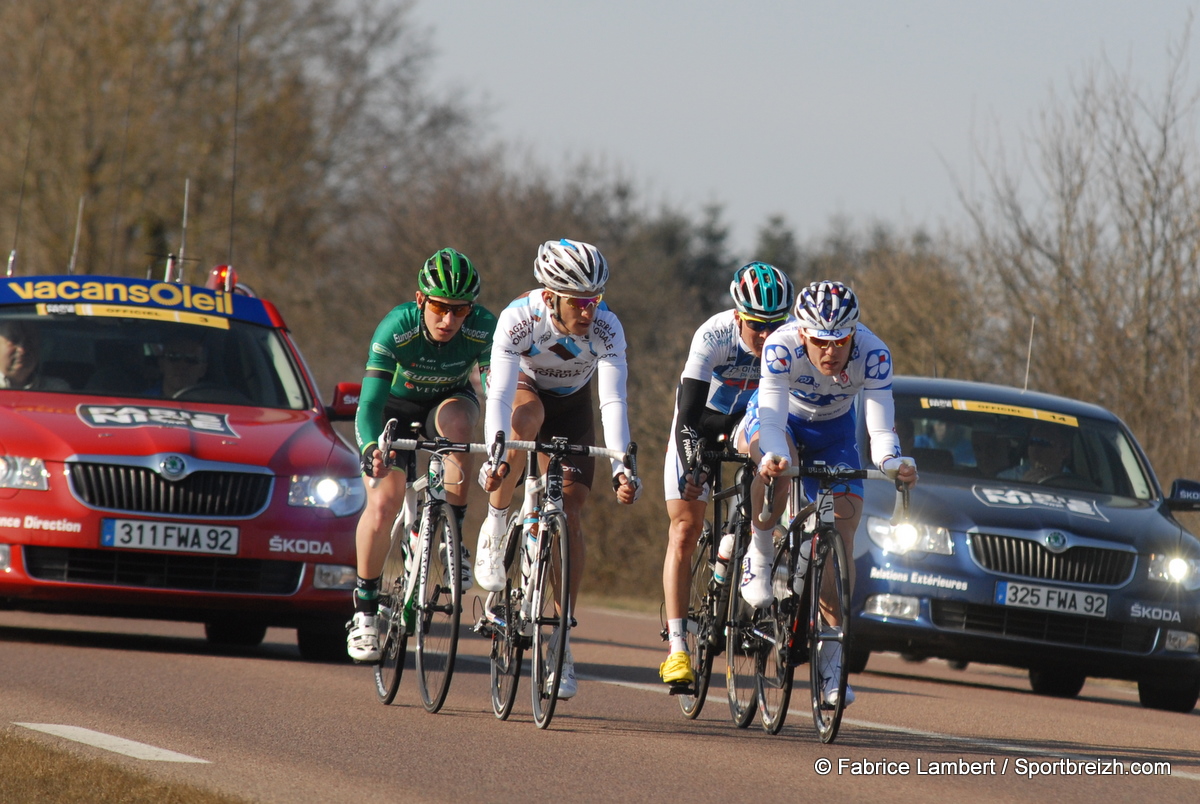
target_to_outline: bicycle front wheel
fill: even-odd
[[[790,701],[794,672],[794,666],[791,660],[791,650],[795,632],[798,599],[790,587],[790,580],[794,567],[793,552],[786,537],[776,553],[773,579],[774,597],[765,631],[766,643],[757,655],[757,693],[763,729],[770,734],[778,734],[785,721]]]
[[[570,620],[569,607],[569,566],[568,532],[565,515],[560,513],[542,519],[543,532],[539,536],[539,553],[532,570],[530,612],[533,626],[531,668],[531,699],[535,722],[539,728],[547,728],[556,707]]]
[[[713,548],[714,535],[710,523],[706,521],[692,557],[689,598],[685,636],[689,656],[694,676],[694,695],[678,695],[679,703],[684,716],[694,720],[700,713],[705,702],[712,672],[715,619],[714,604],[718,594],[709,587],[714,586],[711,558],[715,555]]]
[[[402,517],[397,517],[392,532],[391,541],[380,580],[378,626],[380,637],[381,658],[374,670],[376,693],[382,704],[387,705],[392,703],[397,692],[403,672],[406,654],[407,634],[402,623],[402,613],[405,599],[406,579],[405,557],[407,536]]]
[[[813,558],[811,563],[810,604],[809,620],[811,695],[814,724],[823,743],[831,743],[836,737],[844,710],[847,686],[847,663],[844,656],[847,644],[850,603],[849,567],[840,533],[830,527],[824,527],[813,543]],[[823,586],[828,605],[824,611],[820,601]],[[830,619],[837,619],[838,625],[831,624]]]
[[[489,595],[492,638],[490,657],[490,686],[493,709],[497,719],[506,720],[511,712],[517,692],[523,652],[520,618],[523,593],[519,551],[523,535],[521,513],[510,516],[503,547],[506,572],[506,582],[504,590]]]
[[[737,728],[747,728],[757,711],[756,658],[762,641],[754,619],[755,609],[744,601],[740,593],[743,571],[743,557],[745,553],[746,534],[742,534],[730,563],[730,585],[726,631],[726,677],[727,695],[732,719]]]
[[[420,593],[416,611],[416,660],[419,690],[425,710],[435,714],[443,706],[452,679],[458,643],[461,612],[461,566],[460,536],[456,519],[446,506],[435,504],[427,513],[432,519],[432,536],[424,546],[419,582]]]

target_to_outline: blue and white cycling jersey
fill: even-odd
[[[759,384],[760,360],[748,350],[740,335],[740,330],[734,310],[730,309],[716,314],[706,321],[694,334],[688,357],[680,379],[694,379],[710,384],[706,406],[723,414],[742,413]]]

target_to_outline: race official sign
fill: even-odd
[[[77,409],[78,417],[90,427],[109,429],[115,428],[119,429],[145,427],[175,427],[210,434],[239,438],[229,425],[225,414],[178,409],[131,405],[111,406],[80,404]]]

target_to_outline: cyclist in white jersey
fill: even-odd
[[[691,561],[703,526],[709,490],[708,477],[702,475],[697,486],[688,470],[700,439],[705,439],[708,449],[717,449],[720,436],[731,438],[759,381],[762,348],[769,335],[787,321],[794,294],[792,283],[777,267],[754,261],[737,269],[729,289],[736,307],[713,315],[695,332],[680,380],[664,469],[664,491],[670,523],[669,542],[662,572],[669,645],[669,657],[660,667],[660,677],[667,684],[687,684],[695,680],[685,640]]]
[[[760,528],[766,479],[776,477],[797,460],[797,447],[802,451],[805,464],[817,460],[838,468],[861,469],[856,442],[854,400],[860,390],[873,463],[911,487],[917,482],[917,471],[910,459],[900,457],[900,444],[894,428],[891,354],[885,343],[859,321],[859,304],[853,291],[841,282],[814,282],[797,294],[793,320],[775,332],[764,345],[759,389],[747,408],[744,426],[751,454],[760,463],[752,495],[753,537],[745,559],[741,595],[751,606],[766,607],[772,599],[770,571],[773,552],[772,531],[781,514],[791,484],[781,483],[775,497],[774,509],[765,516],[766,526]],[[844,542],[847,556],[853,556],[853,538],[861,516],[863,488],[861,480],[847,482],[835,499],[836,526]],[[823,675],[832,683],[839,677],[842,658],[840,642],[823,643]],[[827,703],[836,704],[836,682],[822,686]],[[810,499],[816,497],[816,480],[804,479],[805,492]],[[853,689],[846,687],[846,706],[854,701]],[[837,614],[829,615],[830,623],[837,624]],[[853,587],[853,561],[849,568]]]
[[[545,242],[539,249],[534,272],[541,287],[516,298],[500,315],[492,347],[490,384],[485,416],[485,439],[502,430],[506,439],[547,441],[554,436],[566,437],[571,443],[591,445],[596,441],[590,387],[594,375],[597,381],[602,426],[606,448],[625,451],[630,439],[626,395],[627,376],[626,345],[622,324],[602,301],[610,270],[602,254],[590,244],[565,239]],[[480,472],[481,485],[489,494],[489,510],[479,535],[475,573],[482,589],[500,592],[506,580],[501,546],[506,527],[508,509],[526,457],[523,451],[508,451],[509,473],[499,477],[488,461]],[[572,608],[584,573],[585,557],[581,512],[593,480],[595,459],[575,457],[564,460],[563,504],[569,531],[571,604]],[[630,505],[641,495],[640,479],[626,477],[621,461],[612,461],[611,476],[618,501]],[[569,642],[566,642],[559,698],[573,698],[577,688]],[[541,457],[543,471],[548,459]]]

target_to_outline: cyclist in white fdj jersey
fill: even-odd
[[[854,399],[860,390],[873,463],[911,487],[917,482],[916,467],[900,456],[900,444],[894,428],[891,354],[885,343],[859,321],[859,304],[852,290],[840,282],[824,281],[811,284],[797,294],[793,320],[769,337],[763,350],[761,383],[748,407],[744,423],[752,457],[760,463],[753,490],[753,537],[745,559],[741,594],[748,604],[761,608],[771,604],[772,531],[783,509],[791,483],[779,483],[773,510],[765,518],[767,525],[760,528],[766,479],[776,477],[797,460],[797,447],[802,451],[805,464],[821,460],[831,467],[861,469],[856,445]],[[846,482],[835,496],[836,525],[849,556],[853,556],[853,538],[862,513],[863,483],[859,480]],[[841,664],[841,643],[823,643],[831,652],[822,657],[827,683],[822,685],[826,702],[835,705]],[[810,500],[816,497],[817,481],[805,478],[803,487]],[[845,705],[852,703],[855,695],[847,685]],[[837,614],[829,615],[830,623],[838,624]],[[823,604],[831,589],[822,590]],[[853,561],[848,568],[853,586]]]
[[[591,398],[591,379],[597,377],[601,418],[606,448],[624,451],[629,442],[626,390],[627,379],[626,344],[622,325],[602,300],[609,273],[607,262],[593,245],[565,239],[543,243],[538,252],[533,273],[542,287],[519,296],[500,314],[491,354],[491,378],[486,406],[484,436],[489,441],[497,431],[504,431],[506,439],[547,441],[557,435],[574,444],[594,445],[595,431]],[[508,451],[509,472],[501,478],[488,462],[480,473],[481,485],[490,493],[489,510],[480,532],[475,568],[476,578],[483,590],[500,591],[505,585],[502,550],[508,509],[526,458],[523,451]],[[573,607],[584,571],[585,557],[581,512],[592,484],[595,458],[568,457],[564,461],[563,503],[569,530],[570,596]],[[630,505],[641,495],[640,479],[626,477],[621,462],[612,461],[612,482],[619,502]],[[566,642],[559,698],[572,698],[577,687],[570,647]],[[541,456],[542,471],[548,461]]]
[[[669,643],[669,657],[660,667],[660,677],[667,684],[686,684],[695,680],[685,636],[692,557],[703,526],[710,487],[704,474],[696,485],[688,469],[700,439],[705,439],[707,449],[716,449],[719,436],[730,438],[759,382],[762,349],[769,335],[785,323],[789,315],[794,293],[791,281],[777,267],[754,261],[738,269],[729,288],[735,307],[712,316],[695,332],[680,380],[664,469],[664,491],[670,523],[669,540],[663,568],[663,584]]]

